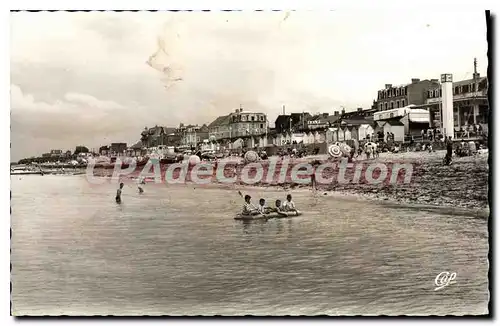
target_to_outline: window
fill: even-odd
[[[251,118],[251,121],[254,121],[255,119],[255,117],[253,115]]]
[[[399,96],[400,95],[400,91],[398,87],[396,90],[396,96]]]
[[[380,110],[383,110],[383,103],[380,103],[379,106]]]
[[[262,123],[261,125],[260,123],[260,128],[263,129],[264,128]]]
[[[405,106],[405,102],[404,98],[401,102],[401,106],[404,107]]]
[[[385,103],[385,109],[389,108],[388,107],[388,103],[386,101]]]
[[[394,102],[391,101],[390,106],[391,104],[390,108],[393,109],[394,109]]]
[[[429,90],[428,93],[428,98],[432,98],[433,96],[433,90]]]
[[[399,108],[400,103],[398,99],[396,102],[396,108]]]

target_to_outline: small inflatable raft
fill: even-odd
[[[261,215],[252,215],[254,216],[247,215],[237,214],[234,219],[237,220],[259,220],[275,218],[288,218],[302,215],[303,214],[299,211],[295,212],[286,212],[278,213],[274,212],[269,214]]]

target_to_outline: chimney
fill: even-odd
[[[363,108],[357,108],[357,112],[362,112],[363,110]]]
[[[412,84],[418,83],[420,80],[419,78],[412,78],[411,81]]]
[[[329,115],[329,113],[324,113],[322,114],[323,118],[327,118]]]
[[[341,113],[342,115],[345,114],[345,109],[342,109]]]
[[[388,89],[392,87],[392,84],[385,84],[385,89]]]
[[[235,113],[239,113],[239,109],[235,109]]]
[[[339,111],[334,111],[334,116],[338,116],[339,115]]]
[[[481,76],[480,75],[477,71],[477,60],[478,59],[474,58],[474,68],[473,79],[477,79]]]

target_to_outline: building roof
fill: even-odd
[[[400,120],[400,118],[394,118],[390,119],[383,121],[391,125],[392,126],[404,126],[404,125]]]
[[[212,128],[220,126],[229,124],[230,120],[230,114],[224,116],[220,116],[213,121],[213,122],[208,125],[208,128]]]
[[[464,80],[453,82],[453,87],[461,86],[466,85],[472,84],[474,81],[474,79],[466,79],[468,80]],[[485,77],[480,77],[476,79],[477,84],[478,83],[482,83],[486,81],[488,79]],[[436,87],[431,88],[428,90],[433,90],[440,89],[441,87],[441,85],[436,85]]]
[[[353,125],[371,124],[373,123],[373,119],[342,119],[342,124]]]
[[[311,116],[308,120],[309,121],[319,121],[321,123],[328,123],[329,121],[327,120],[329,116],[329,114],[327,113],[319,113],[321,114],[316,114]]]
[[[157,136],[161,135],[162,133],[167,134],[174,133],[176,130],[176,128],[167,127],[159,126],[154,126],[156,127],[148,128],[146,127],[141,133],[141,135],[146,136],[146,135]]]
[[[172,134],[176,132],[176,128],[174,127],[164,127],[164,133],[167,134]]]
[[[143,146],[141,141],[138,141],[138,142],[131,146],[130,145],[130,149],[141,149]]]
[[[340,115],[331,115],[327,117],[326,120],[327,122],[332,123],[333,123],[339,120],[340,119]]]
[[[454,87],[459,86],[472,84],[474,81],[474,79],[468,79],[466,80],[465,80],[453,82],[453,85]],[[486,80],[486,77],[480,77],[476,79],[476,82],[479,83],[484,82],[482,81]]]

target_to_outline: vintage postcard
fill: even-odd
[[[489,11],[439,11],[422,6],[421,11],[388,8],[380,11],[307,11],[11,12],[10,90],[11,112],[11,314],[15,316],[93,316],[98,315],[139,316],[400,316],[489,315],[489,144],[490,126],[488,40]]]

